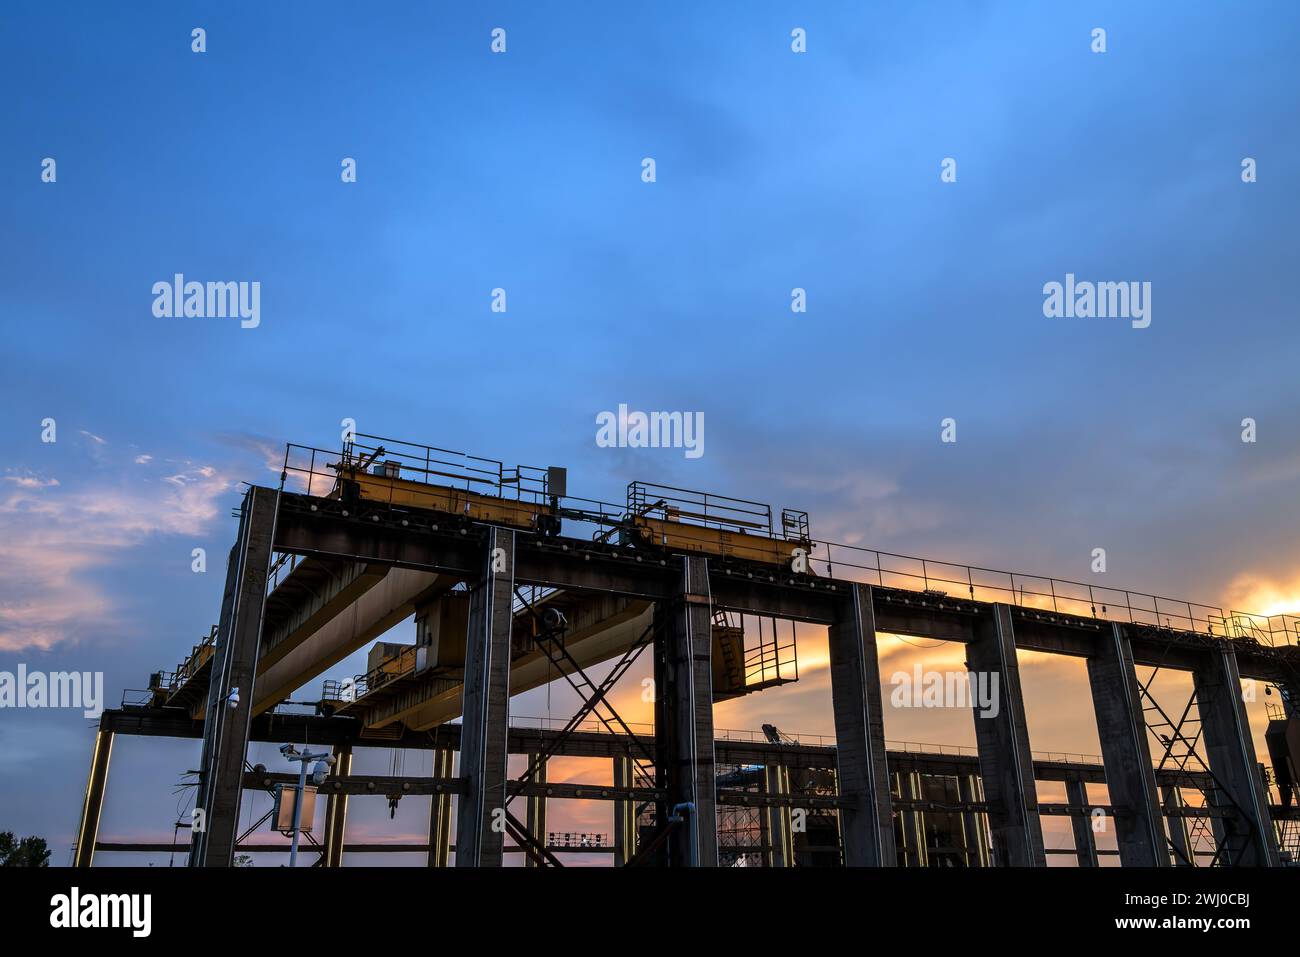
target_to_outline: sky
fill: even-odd
[[[0,669],[103,671],[106,705],[179,662],[214,622],[244,483],[275,484],[285,442],[335,446],[341,424],[521,464],[567,466],[571,493],[620,502],[629,480],[655,481],[809,510],[814,536],[905,554],[1045,574],[1255,611],[1300,611],[1296,310],[1294,288],[1300,133],[1295,55],[1300,9],[1284,3],[922,3],[257,5],[31,4],[0,13],[0,369]],[[94,732],[79,711],[0,709],[0,828],[45,836],[63,864],[74,836]],[[165,840],[192,791],[176,785],[199,758],[192,742],[118,741],[101,839]],[[1034,749],[1097,752],[1080,663],[1023,659]],[[718,706],[718,726],[754,730],[765,720],[811,735],[832,731],[822,635],[802,635],[803,681]],[[598,446],[596,418],[619,407],[703,414],[705,453]],[[153,287],[179,273],[192,280],[260,283],[260,320],[155,316]],[[1150,322],[1044,315],[1045,283],[1150,282]],[[901,711],[886,716],[890,738],[973,744],[969,713]],[[355,811],[356,834],[422,839],[423,813],[412,799],[389,821],[386,808]],[[881,669],[955,659],[954,649],[887,640]],[[515,715],[546,714],[544,692],[514,701]],[[572,822],[605,831],[600,808],[581,807]],[[572,779],[597,780],[607,769],[574,763]],[[191,571],[193,548],[207,549],[208,572]],[[409,622],[387,639],[414,640]],[[329,676],[364,670],[354,658]]]

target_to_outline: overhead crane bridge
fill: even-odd
[[[154,673],[145,696],[102,717],[75,855],[86,866],[101,846],[97,829],[115,733],[203,737],[197,804],[207,821],[186,849],[193,865],[224,866],[234,860],[242,790],[270,788],[282,777],[246,766],[247,742],[285,738],[333,746],[340,761],[324,789],[328,799],[323,865],[341,864],[348,796],[426,794],[431,798],[428,862],[492,865],[517,851],[536,867],[561,863],[546,837],[546,803],[565,798],[610,800],[615,812],[613,844],[589,847],[625,864],[1045,864],[1041,816],[1070,815],[1080,863],[1096,863],[1086,784],[1106,783],[1122,865],[1277,865],[1299,851],[1300,683],[1297,616],[1259,616],[1117,589],[912,558],[813,539],[807,512],[635,481],[619,505],[569,495],[565,469],[518,466],[408,442],[358,435],[337,451],[289,444],[279,487],[252,486],[239,509],[219,622],[172,672]],[[1003,700],[997,716],[975,718],[978,748],[967,756],[886,747],[876,649],[877,632],[964,642],[971,670],[997,673]],[[712,704],[798,680],[796,622],[828,625],[835,744],[799,744],[772,728],[760,742],[715,740]],[[1043,759],[1031,752],[1020,691],[1017,648],[1086,658],[1103,753],[1097,762]],[[567,681],[584,703],[558,730],[510,726],[509,698],[555,680]],[[635,731],[609,703],[609,690],[647,650],[652,655],[656,693],[653,732]],[[432,779],[351,776],[351,749],[369,746],[434,749]],[[1243,677],[1277,688],[1281,704],[1268,730],[1270,768],[1257,761],[1240,692]],[[615,783],[608,788],[547,783],[547,760],[573,754],[613,759]],[[367,671],[346,681],[326,680],[313,715],[286,713],[281,704],[368,644]],[[1151,685],[1162,668],[1192,673],[1192,701],[1158,702]],[[1036,780],[1066,781],[1067,805],[1038,802]],[[411,646],[378,641],[394,625],[414,617],[417,637]],[[794,812],[811,815],[815,832],[791,833]],[[507,774],[507,756],[527,755],[523,776]],[[512,845],[492,822],[503,815]],[[453,843],[450,798],[458,798]]]

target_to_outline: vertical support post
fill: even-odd
[[[1086,784],[1081,778],[1075,777],[1066,781],[1067,803],[1072,810],[1070,814],[1078,867],[1098,867],[1098,858],[1087,797]]]
[[[637,825],[636,802],[629,800],[613,801],[613,822],[614,860],[615,866],[623,866],[635,855],[637,843]],[[621,755],[613,758],[613,785],[617,788],[630,788],[634,786],[633,762],[629,755]]]
[[[1220,642],[1219,647],[1209,652],[1193,674],[1204,744],[1210,769],[1226,793],[1216,804],[1240,809],[1240,813],[1221,820],[1227,849],[1220,857],[1220,863],[1238,866],[1280,866],[1276,837],[1244,707],[1240,676],[1235,651],[1228,642]]]
[[[845,802],[839,812],[845,866],[896,866],[897,861],[883,723],[883,716],[872,587],[849,582],[849,595],[839,608],[836,621],[830,626],[828,640],[834,717],[837,743],[837,782],[841,799]]]
[[[1169,858],[1141,698],[1141,692],[1134,665],[1131,644],[1120,623],[1115,622],[1099,643],[1097,652],[1086,660],[1110,801],[1115,810],[1114,823],[1121,866],[1169,866]]]
[[[547,822],[547,798],[543,795],[528,795],[527,800],[526,826],[528,834],[544,846],[548,843]],[[540,765],[533,778],[534,783],[545,784],[547,780],[547,758],[542,758]],[[525,867],[538,867],[531,855],[525,854]],[[530,763],[538,756],[531,754],[527,756]]]
[[[914,808],[900,812],[907,854],[907,867],[928,867],[928,849],[925,835],[924,818],[923,812]],[[923,798],[919,772],[911,771],[900,774],[900,797],[903,801],[918,802]]]
[[[507,767],[510,665],[515,554],[515,532],[506,528],[488,527],[482,574],[471,593],[466,656],[460,758],[460,774],[467,786],[459,797],[456,848],[456,867],[498,867],[503,864],[504,818],[507,796]]]
[[[254,687],[268,577],[271,562],[279,493],[274,489],[256,486],[249,488],[241,509],[239,539],[231,554],[206,709],[203,753],[196,808],[201,810],[191,840],[191,866],[232,867],[254,694]],[[229,695],[238,688],[238,701],[232,702]]]
[[[1174,851],[1172,864],[1177,867],[1189,867],[1196,866],[1186,818],[1179,813],[1186,807],[1180,788],[1174,784],[1164,784],[1161,788],[1165,820],[1167,825],[1170,843]]]
[[[668,799],[658,816],[663,827],[666,812],[680,805],[693,805],[667,842],[669,865],[717,867],[718,851],[712,688],[712,603],[706,558],[690,556],[682,558],[682,573],[676,596],[656,606],[658,621],[656,644],[656,757],[658,786],[668,791]]]
[[[983,812],[967,810],[962,815],[967,867],[989,867],[989,841]],[[977,803],[983,800],[980,777],[974,773],[964,773],[958,776],[959,798],[964,804]]]
[[[788,805],[766,807],[762,810],[763,824],[767,846],[766,859],[768,867],[781,868],[793,866],[792,808]],[[764,793],[784,798],[790,795],[789,769],[782,765],[770,764],[764,767]]]
[[[451,796],[449,792],[434,792],[430,798],[430,816],[428,842],[427,866],[447,868],[450,860]],[[449,749],[441,748],[432,751],[432,769],[431,776],[435,778],[451,778],[454,752]]]
[[[981,624],[976,640],[967,645],[968,668],[992,691],[994,679],[998,681],[993,707],[984,710],[976,701],[974,715],[982,782],[989,809],[988,815],[994,862],[999,866],[1047,866],[1017,659],[1011,609],[1007,604],[996,603],[991,619]]]
[[[327,799],[324,840],[325,848],[323,866],[329,868],[341,867],[344,847],[348,800],[348,794],[329,792]],[[339,743],[332,749],[336,762],[331,771],[331,776],[347,777],[351,774],[352,758],[352,745],[348,743]]]
[[[78,832],[74,862],[75,867],[92,867],[93,859],[106,788],[114,735],[112,731],[101,728],[97,731]]]

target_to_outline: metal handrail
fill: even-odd
[[[1230,610],[1214,605],[1097,584],[912,556],[810,538],[804,560],[813,576],[983,601],[996,601],[1058,613],[1149,625],[1170,630],[1248,641],[1271,647],[1300,644],[1300,614],[1264,615]],[[751,514],[764,519],[773,538],[770,507],[744,500],[636,482],[629,484],[629,502],[622,505],[574,496],[556,497],[561,506],[581,515],[581,519],[567,518],[572,523],[593,527],[592,542],[607,544],[613,532],[645,506],[645,492],[653,489],[699,496],[698,505],[719,510],[719,516],[708,520],[723,527],[725,510],[734,506],[739,514]],[[286,447],[284,482],[294,478],[306,494],[321,494],[316,481],[342,454],[291,444]],[[358,436],[426,452],[432,465],[432,453],[460,456],[469,461],[488,463],[496,469],[479,469],[500,479],[509,478],[500,462],[415,444]],[[520,466],[515,471],[521,477],[498,485],[499,492],[543,497],[534,480],[525,481],[523,475],[544,471]],[[330,472],[326,493],[333,488],[337,476]],[[295,452],[308,462],[293,462]],[[385,504],[367,499],[369,505]]]

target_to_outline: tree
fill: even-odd
[[[0,832],[0,867],[48,867],[50,852],[44,839],[34,836],[23,837],[19,842],[11,831]]]

